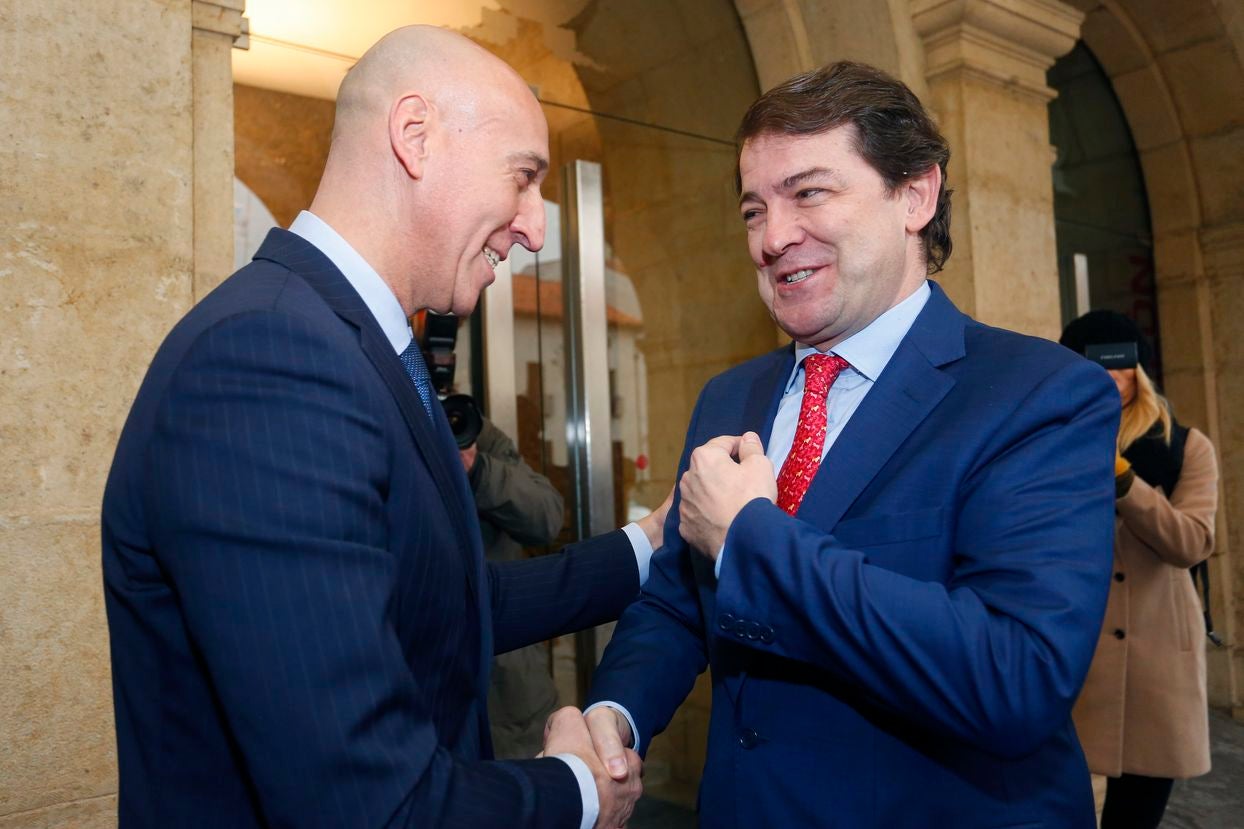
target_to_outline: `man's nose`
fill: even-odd
[[[790,247],[803,241],[805,234],[793,212],[775,204],[766,211],[762,243],[763,251],[767,257],[778,257]]]
[[[524,195],[518,214],[511,226],[511,230],[516,236],[519,243],[532,252],[538,251],[543,247],[545,236],[546,224],[545,205],[537,189]]]

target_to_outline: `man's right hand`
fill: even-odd
[[[546,723],[543,756],[567,753],[574,754],[585,762],[592,774],[597,788],[600,810],[596,826],[600,829],[614,829],[625,826],[633,811],[636,802],[642,793],[642,762],[637,753],[625,748],[620,755],[624,767],[609,771],[598,754],[598,744],[581,712],[574,707],[565,707],[555,712]],[[603,712],[612,718],[614,712],[601,708],[591,713]]]
[[[675,487],[672,487],[664,501],[659,506],[646,516],[640,519],[636,523],[646,534],[653,550],[660,548],[664,541],[663,536],[666,519],[674,498]]]
[[[635,744],[628,721],[615,709],[605,704],[586,713],[585,718],[597,756],[603,762],[611,777],[620,780],[625,779],[628,773],[627,758],[627,750]]]

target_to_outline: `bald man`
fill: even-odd
[[[103,563],[111,640],[120,782],[119,825],[127,827],[612,827],[624,824],[639,793],[639,760],[633,752],[608,773],[597,759],[580,712],[565,708],[552,718],[540,759],[492,762],[486,706],[492,655],[612,619],[638,592],[664,512],[551,557],[486,565],[469,484],[406,320],[419,309],[467,315],[514,243],[538,251],[545,235],[540,185],[548,166],[547,127],[538,103],[516,72],[483,50],[449,31],[412,26],[390,34],[364,55],[342,84],[329,159],[313,204],[287,230],[273,229],[254,259],[184,317],[154,358],[120,438],[103,503]]]

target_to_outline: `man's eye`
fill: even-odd
[[[757,209],[750,209],[742,212],[742,217],[745,222],[750,222],[759,215],[761,211]]]
[[[524,169],[520,171],[520,175],[525,179],[527,185],[529,185],[535,182],[537,178],[537,171],[530,169]]]
[[[797,198],[804,199],[813,197],[822,193],[824,189],[818,188],[805,188],[797,192]]]

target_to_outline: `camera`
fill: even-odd
[[[457,316],[422,312],[414,319],[415,335],[430,373],[432,384],[442,405],[459,449],[467,449],[477,440],[483,425],[482,413],[474,400],[470,395],[451,393],[456,363],[455,347],[458,327]]]

